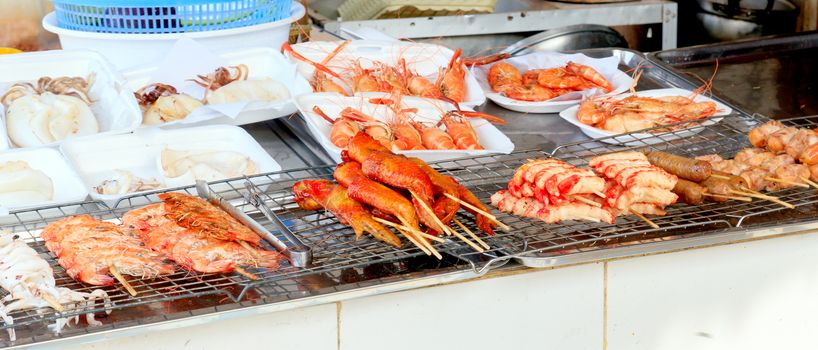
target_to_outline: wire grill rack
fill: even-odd
[[[818,200],[818,191],[798,187],[770,193],[797,207],[792,211],[772,202],[757,200],[750,202],[729,201],[724,203],[711,203],[695,206],[679,204],[667,208],[667,216],[650,218],[661,228],[655,229],[634,216],[619,217],[615,224],[569,221],[558,224],[546,224],[538,220],[503,214],[497,216],[523,236],[526,245],[505,248],[524,264],[540,259],[531,266],[544,266],[543,260],[553,262],[553,258],[581,252],[596,251],[630,245],[675,239],[722,232],[739,227],[745,228],[815,219]],[[437,163],[442,168],[478,193],[483,201],[488,202],[491,194],[506,187],[515,170],[530,159],[554,157],[584,168],[592,156],[631,150],[660,150],[690,157],[714,153],[730,159],[741,149],[751,147],[746,135],[751,128],[764,122],[768,118],[734,113],[711,121],[716,123],[705,128],[695,128],[698,124],[687,122],[672,125],[676,131],[656,130],[650,135],[639,134],[621,135],[560,146],[551,153],[536,150],[515,152],[509,155],[496,155],[470,159],[463,159]],[[805,117],[782,121],[789,125],[811,128],[818,126],[818,117]]]
[[[397,249],[367,237],[356,240],[354,233],[348,226],[340,224],[331,214],[301,210],[294,201],[291,189],[292,184],[303,179],[331,179],[334,166],[326,165],[209,183],[211,190],[229,201],[276,235],[275,226],[253,206],[247,203],[242,196],[244,181],[251,181],[264,191],[263,200],[294,233],[313,249],[313,266],[308,268],[295,268],[285,262],[279,270],[245,267],[250,272],[258,276],[256,281],[237,274],[203,274],[187,272],[180,268],[172,275],[152,279],[128,278],[139,294],[133,298],[119,285],[102,288],[109,294],[114,314],[108,317],[116,319],[116,312],[129,312],[141,308],[173,308],[171,301],[191,298],[212,300],[216,303],[250,300],[275,300],[308,296],[322,289],[346,283],[396,275],[396,270],[406,269],[402,262],[426,258],[423,252],[405,241],[403,249]],[[91,292],[93,287],[74,281],[57,262],[56,258],[39,238],[39,232],[50,223],[70,215],[87,214],[102,220],[119,223],[121,216],[132,209],[159,202],[158,194],[167,191],[157,191],[125,198],[110,207],[100,202],[83,202],[15,212],[0,224],[22,238],[52,265],[58,285],[82,292]],[[44,338],[43,333],[53,337],[45,326],[60,317],[69,317],[90,312],[102,315],[106,309],[101,302],[93,307],[59,314],[50,309],[26,310],[11,313],[15,324],[0,324],[0,331],[11,328],[16,329],[18,341],[14,345],[37,341],[33,337]],[[476,270],[484,263],[499,258],[494,254],[480,255],[468,254],[471,250],[460,242],[447,240],[446,244],[436,245],[438,250],[456,261],[464,261],[469,264],[458,263],[460,269],[471,267]],[[521,243],[509,239],[519,237],[512,234],[501,234],[494,237],[482,237],[490,246],[501,247],[517,246]],[[475,232],[479,232],[471,217],[461,216],[459,220]],[[174,190],[196,195],[195,187],[186,187]],[[438,264],[435,258],[427,258],[427,264]],[[273,250],[272,246],[263,241],[266,249]],[[0,344],[4,343],[4,336],[0,332]]]

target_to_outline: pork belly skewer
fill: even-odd
[[[72,278],[88,284],[102,286],[112,285],[114,281],[110,274],[119,280],[131,295],[135,296],[137,291],[119,274],[125,274],[147,279],[173,273],[176,269],[166,262],[167,257],[161,253],[155,252],[143,246],[141,240],[129,230],[111,223],[97,220],[87,215],[80,215],[67,218],[51,223],[42,230],[41,237],[46,243],[46,247],[58,257],[58,262]]]
[[[508,185],[509,191],[517,197],[548,197],[550,202],[564,200],[570,196],[585,194],[597,194],[602,193],[605,187],[605,181],[588,169],[580,169],[568,163],[554,159],[542,159],[530,161],[518,168]]]
[[[583,203],[575,202],[565,203],[557,205],[548,205],[541,202],[534,198],[528,197],[518,197],[514,195],[508,190],[501,190],[491,196],[491,203],[501,211],[515,215],[539,219],[547,223],[552,224],[569,220],[585,220],[595,222],[600,222],[613,223],[615,219],[614,215],[610,211],[603,208]]]
[[[50,307],[59,312],[81,310],[92,307],[96,300],[102,300],[107,309],[110,305],[110,301],[106,292],[98,288],[89,293],[78,292],[62,287],[57,287],[51,267],[36,251],[12,234],[4,231],[0,236],[0,286],[9,293],[0,302],[0,316],[7,325],[13,324],[13,319],[9,314],[15,311],[35,308],[39,312],[43,312],[42,308]],[[55,323],[48,326],[51,331],[59,333],[62,328],[71,321],[78,322],[79,314],[70,319],[64,318],[57,319]],[[94,326],[103,324],[95,319],[93,313],[86,313],[85,317],[87,324]],[[8,329],[11,342],[17,339],[13,327]],[[105,311],[110,314],[110,309]]]
[[[167,214],[166,205],[158,203],[132,210],[124,214],[122,220],[124,225],[137,231],[145,245],[154,250],[165,254],[171,259],[187,270],[204,273],[225,273],[236,272],[254,280],[258,278],[254,275],[240,266],[249,266],[276,269],[280,266],[280,261],[285,258],[277,252],[254,248],[248,249],[235,241],[218,239],[206,234],[201,231],[182,227]]]

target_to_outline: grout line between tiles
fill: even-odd
[[[336,325],[337,345],[337,349],[340,350],[341,348],[341,318],[342,302],[338,301],[336,303],[336,321],[337,321]]]
[[[602,350],[608,350],[608,263],[607,261],[602,264]]]

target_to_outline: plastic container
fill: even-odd
[[[367,94],[363,97],[345,97],[332,93],[316,93],[296,97],[296,103],[297,107],[306,120],[310,131],[319,143],[336,162],[340,163],[342,149],[334,145],[330,140],[329,136],[332,125],[311,110],[313,106],[318,106],[331,118],[337,117],[340,111],[348,106],[356,108],[378,120],[385,121],[391,119],[392,114],[386,106],[365,102],[369,97],[383,97],[385,94],[373,93]],[[422,159],[427,162],[431,162],[466,157],[472,157],[490,154],[507,154],[513,151],[514,146],[510,139],[494,126],[485,120],[478,118],[469,119],[477,135],[479,142],[485,149],[481,150],[438,150],[398,151],[394,153]],[[424,117],[420,121],[434,123],[440,120],[442,111],[455,110],[453,105],[440,101],[414,97],[405,97],[401,100],[405,108],[418,108],[417,114]],[[460,107],[463,111],[472,109]]]
[[[173,187],[168,185],[161,168],[159,158],[163,149],[184,150],[234,151],[250,158],[256,165],[258,174],[282,170],[280,166],[244,129],[233,126],[203,126],[191,128],[170,130],[156,129],[142,129],[132,134],[101,137],[68,142],[62,145],[61,150],[63,154],[77,171],[85,187],[93,198],[103,201],[110,205],[115,205],[119,199],[137,194],[133,193],[122,195],[103,195],[96,192],[94,188],[113,176],[115,170],[127,170],[142,178],[158,180],[164,184],[160,188]]]
[[[339,67],[349,70],[354,62],[359,62],[364,69],[372,68],[374,60],[391,65],[397,65],[399,60],[403,58],[407,64],[407,68],[433,82],[437,79],[439,69],[448,65],[454,53],[451,49],[439,45],[387,40],[353,40],[331,60],[326,65],[331,68],[343,73]],[[294,51],[315,62],[320,62],[342,42],[339,41],[316,41],[293,45]],[[465,80],[466,92],[466,101],[459,104],[463,106],[475,106],[483,104],[487,98],[471,70],[466,70]],[[288,56],[290,60],[296,63],[301,74],[309,80],[313,75],[315,69],[312,65]]]
[[[89,91],[92,102],[90,107],[99,124],[100,133],[86,137],[124,133],[134,131],[141,123],[141,113],[137,103],[131,91],[124,87],[124,80],[100,54],[88,51],[70,51],[57,50],[9,55],[0,55],[0,95],[4,94],[9,86],[17,82],[31,82],[36,83],[39,78],[46,76],[54,77],[67,76],[88,77],[92,72],[95,76],[94,81]],[[5,121],[5,108],[0,104],[0,114],[4,116],[3,122],[0,126],[0,149],[10,148],[11,143],[8,138]],[[44,145],[49,146],[59,145],[60,141]]]
[[[161,124],[161,126],[220,125],[241,125],[263,121],[290,115],[297,111],[293,101],[294,96],[312,92],[312,89],[307,81],[297,73],[296,66],[287,61],[279,51],[271,48],[252,48],[219,55],[230,66],[244,64],[249,67],[249,79],[270,77],[284,84],[288,89],[291,97],[285,100],[270,102],[258,101],[247,103],[235,118],[226,115],[208,105],[191,112],[185,120]],[[147,66],[123,71],[126,81],[126,88],[131,91],[135,91],[148,84],[157,82],[149,80],[159,68],[158,66]],[[189,120],[202,120],[190,124]],[[189,59],[196,60],[195,56]],[[208,72],[199,72],[203,74]]]
[[[171,0],[167,1],[121,0],[115,2],[102,0],[53,0],[55,13],[59,26],[66,29],[90,32],[119,33],[173,33],[209,31],[236,28],[268,23],[283,19],[290,16],[291,0]]]
[[[609,138],[610,136],[619,135],[619,133],[611,132],[582,123],[577,118],[577,113],[579,106],[575,106],[561,112],[559,115],[565,120],[578,127],[585,134],[591,138],[605,138],[600,141],[612,144],[628,143],[629,142],[639,145],[646,143],[659,143],[681,138],[687,137],[702,131],[704,126],[715,124],[723,118],[713,118],[705,120],[701,123],[701,127],[697,127],[663,136],[659,138],[647,133],[634,133],[613,138]],[[636,94],[641,97],[686,96],[692,95],[693,91],[677,88],[667,88],[665,89],[659,89],[640,91]],[[726,105],[702,95],[697,95],[694,99],[695,102],[703,102],[707,101],[715,103],[718,111],[714,116],[725,116],[732,113],[732,109]],[[624,94],[616,97],[617,100],[630,96],[632,94]]]
[[[47,176],[51,179],[53,186],[53,196],[51,200],[42,202],[30,203],[23,205],[9,205],[6,203],[0,203],[1,208],[0,211],[7,210],[15,210],[34,207],[52,205],[63,203],[83,201],[88,194],[80,178],[57,150],[49,148],[31,148],[29,149],[19,149],[0,153],[0,164],[12,161],[25,161],[33,169],[42,171]]]
[[[422,16],[428,16],[428,11],[433,11],[437,16],[446,15],[461,15],[465,13],[489,13],[494,12],[497,0],[346,0],[339,6],[338,11],[342,20],[347,21],[351,21],[366,20],[380,18],[382,15],[400,10],[405,7],[413,7],[419,11],[426,13]],[[413,17],[410,15],[406,16],[405,11],[400,11],[400,17]]]
[[[187,33],[147,34],[128,34],[85,32],[60,28],[57,23],[56,15],[51,13],[44,17],[42,21],[43,27],[48,31],[57,34],[64,49],[86,49],[98,51],[107,58],[119,69],[123,69],[136,66],[157,63],[164,57],[178,39],[184,37],[194,39],[214,51],[225,52],[252,47],[270,47],[277,49],[289,39],[290,24],[304,16],[305,10],[303,6],[294,2],[291,8],[289,17],[279,21],[263,24],[245,27],[212,31]]]

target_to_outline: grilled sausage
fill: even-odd
[[[666,171],[679,177],[680,178],[695,182],[700,182],[706,180],[712,174],[712,165],[706,161],[693,159],[659,151],[646,152],[646,155],[650,163],[665,170]]]
[[[706,188],[696,183],[682,179],[679,179],[674,188],[673,192],[678,195],[680,200],[684,203],[691,205],[698,205],[704,202],[704,195]]]

